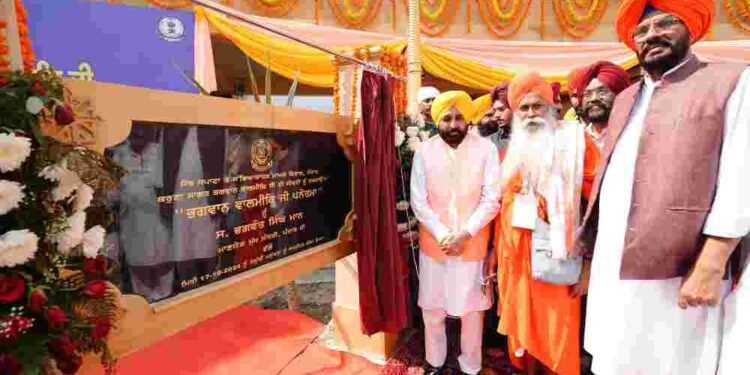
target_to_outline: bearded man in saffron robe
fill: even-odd
[[[573,246],[573,237],[581,200],[587,197],[596,172],[599,156],[598,149],[586,133],[583,125],[575,121],[558,121],[552,87],[535,72],[515,77],[509,87],[509,103],[514,112],[510,145],[502,165],[502,210],[496,221],[496,247],[498,251],[499,324],[498,331],[508,337],[508,347],[513,364],[531,374],[543,373],[547,374],[580,375],[579,345],[580,305],[580,293],[584,285],[559,285],[536,279],[532,274],[531,257],[533,232],[539,227],[520,226],[518,217],[531,215],[534,222],[543,221],[556,231],[555,237],[550,231],[550,244],[554,258],[566,259]]]

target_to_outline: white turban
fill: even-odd
[[[418,92],[418,102],[422,102],[428,99],[433,99],[437,97],[440,93],[436,88],[432,87],[421,87]]]

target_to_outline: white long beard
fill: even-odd
[[[531,188],[539,190],[540,178],[546,175],[551,167],[551,159],[547,157],[549,149],[553,145],[554,129],[557,119],[553,111],[549,110],[545,118],[539,118],[520,120],[514,113],[512,124],[512,130],[510,140],[505,158],[502,164],[501,187],[505,187],[519,171]],[[529,127],[533,123],[538,125],[534,128]]]

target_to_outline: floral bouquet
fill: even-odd
[[[52,117],[59,126],[67,126],[74,122],[73,111],[65,102],[65,89],[61,80],[48,70],[32,73],[18,72],[0,75],[0,374],[74,374],[82,364],[82,356],[87,353],[99,354],[105,367],[111,368],[112,362],[107,344],[107,336],[121,314],[119,290],[109,281],[108,263],[102,254],[105,230],[113,218],[106,207],[105,190],[117,188],[122,170],[100,154],[87,149],[61,143],[42,134],[38,125],[42,117]]]

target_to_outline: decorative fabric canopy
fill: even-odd
[[[567,75],[571,69],[589,64],[594,61],[607,60],[629,69],[637,65],[637,58],[625,45],[618,43],[556,42],[523,42],[488,40],[437,38],[421,38],[421,59],[424,70],[435,76],[468,88],[489,90],[500,82],[509,81],[516,73],[533,70],[540,72],[545,79],[559,82],[567,90]],[[290,79],[294,78],[295,72],[299,70],[299,82],[318,87],[333,87],[335,72],[332,57],[326,53],[228,18],[199,6],[195,10],[197,23],[207,23],[217,32],[233,42],[246,54],[259,64],[265,64],[267,52],[271,54],[271,68],[274,72]],[[315,25],[292,21],[252,16],[259,21],[309,41],[335,50],[346,51],[364,47],[382,46],[386,51],[405,48],[406,39],[402,37]],[[692,47],[702,59],[709,61],[741,61],[750,62],[750,40],[699,42]],[[210,35],[196,36],[196,43],[210,43]],[[208,32],[208,27],[197,26],[195,34]],[[196,51],[210,52],[210,48],[196,46]],[[196,72],[196,77],[210,75]],[[196,61],[205,57],[196,56]]]

